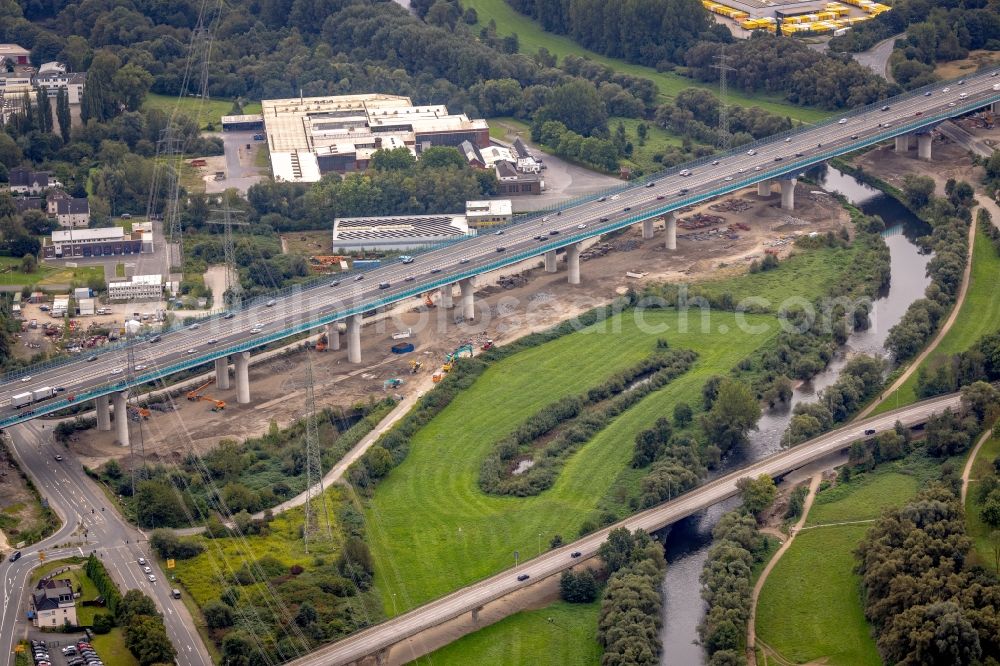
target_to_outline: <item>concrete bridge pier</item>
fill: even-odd
[[[237,403],[242,404],[248,404],[250,401],[249,366],[250,352],[246,351],[237,353],[233,356],[235,369],[237,396]]]
[[[990,109],[991,109],[991,113],[996,114],[1000,114],[1000,102],[994,102],[993,104],[992,102]]]
[[[759,197],[769,197],[772,192],[772,180],[766,180],[757,183],[757,193]]]
[[[910,145],[910,134],[903,134],[895,137],[895,152],[901,154],[905,154],[909,151]]]
[[[654,218],[650,218],[642,221],[642,239],[647,240],[654,238]]]
[[[796,178],[780,179],[781,199],[781,208],[784,210],[794,210],[794,191],[797,180]]]
[[[215,381],[217,388],[224,390],[230,388],[229,364],[228,357],[223,357],[215,360]]]
[[[348,362],[354,364],[360,364],[362,360],[361,351],[361,327],[362,319],[361,315],[352,315],[347,321]]]
[[[676,250],[677,246],[676,235],[677,237],[677,216],[675,212],[671,212],[664,215],[665,225],[665,246],[667,250]]]
[[[553,273],[557,272],[557,253],[555,249],[544,253],[544,272]]]
[[[917,134],[918,152],[918,158],[927,161],[932,161],[932,146],[933,136],[929,133]]]
[[[451,309],[453,306],[453,284],[447,284],[439,288],[439,307],[446,309]]]
[[[473,321],[475,318],[475,307],[473,278],[466,278],[459,281],[461,291],[462,303],[462,312],[463,318],[467,321]]]
[[[111,419],[109,398],[106,394],[95,398],[95,405],[97,421],[97,427],[99,431],[111,431]]]
[[[121,446],[129,446],[129,433],[127,409],[127,392],[117,392],[113,394],[114,413],[114,417],[116,429],[116,441]]]
[[[326,325],[325,330],[327,338],[327,349],[334,351],[341,349],[340,338],[340,326],[338,322],[333,322]]]
[[[568,284],[580,284],[580,243],[574,243],[566,247],[566,258],[568,270]]]

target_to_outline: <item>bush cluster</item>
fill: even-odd
[[[859,354],[846,363],[835,383],[820,392],[819,399],[813,402],[799,402],[795,407],[783,443],[789,446],[808,440],[828,430],[838,423],[844,422],[857,410],[876,394],[884,382],[885,363],[881,358]]]
[[[660,638],[662,599],[661,587],[666,568],[662,547],[641,530],[631,533],[626,528],[618,528],[609,533],[607,541],[601,545],[599,552],[609,576],[601,604],[598,628],[598,640],[604,648],[601,664],[608,666],[626,664],[653,666],[659,663],[661,648]]]
[[[710,666],[746,663],[744,653],[746,630],[751,610],[753,568],[766,551],[766,541],[759,532],[754,517],[739,510],[724,514],[713,530],[713,543],[701,575],[701,595],[708,606],[708,610],[698,629],[701,640],[710,657]]]
[[[922,492],[906,506],[886,512],[869,531],[857,550],[857,571],[861,576],[866,617],[873,626],[879,652],[887,663],[906,663],[967,665],[993,662],[1000,654],[1000,588],[994,575],[969,565],[970,540],[966,533],[963,510],[953,489],[937,485]]]
[[[606,427],[610,421],[654,391],[658,390],[689,370],[697,357],[696,353],[686,350],[659,351],[632,367],[616,374],[578,396],[567,396],[535,413],[509,435],[498,442],[482,463],[479,478],[479,487],[486,493],[520,496],[534,495],[552,486],[561,467],[572,453]],[[512,473],[515,461],[529,456],[535,462],[530,468],[517,475]],[[648,381],[632,386],[638,379],[648,376]],[[536,440],[551,438],[540,448]]]

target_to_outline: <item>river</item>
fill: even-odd
[[[929,281],[924,270],[931,256],[920,254],[913,239],[930,231],[925,224],[892,198],[833,168],[822,167],[808,173],[824,190],[840,193],[867,214],[881,216],[887,227],[884,237],[891,254],[891,285],[873,304],[870,329],[853,333],[824,371],[811,380],[797,387],[789,404],[776,410],[766,410],[758,423],[758,429],[750,434],[749,443],[740,453],[724,461],[722,472],[777,452],[781,447],[780,442],[796,402],[814,400],[818,391],[835,382],[848,358],[855,353],[887,355],[883,345],[889,329],[899,321],[911,303],[922,296]],[[736,506],[739,499],[734,498],[672,525],[665,541],[665,552],[668,565],[663,586],[664,596],[661,663],[665,666],[699,666],[706,662],[705,654],[698,642],[697,627],[705,614],[705,606],[700,596],[700,575],[710,547],[711,531],[721,516]]]

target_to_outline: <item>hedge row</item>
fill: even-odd
[[[551,487],[559,471],[569,456],[603,429],[615,418],[651,393],[663,387],[689,370],[697,358],[697,353],[687,350],[670,350],[665,352],[661,349],[634,366],[618,373],[578,396],[568,396],[547,406],[530,417],[510,434],[495,444],[492,453],[485,458],[480,470],[479,485],[484,492],[504,495],[525,496],[537,494]],[[535,464],[521,474],[514,475],[511,470],[512,462],[529,455]],[[536,440],[552,434],[557,427],[560,431],[543,447],[535,449]],[[632,386],[635,381],[648,374],[650,379],[644,383]]]

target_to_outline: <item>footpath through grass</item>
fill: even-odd
[[[600,606],[599,602],[587,604],[571,604],[560,601],[541,609],[518,612],[494,624],[479,630],[412,662],[413,666],[465,666],[471,664],[488,664],[492,666],[532,666],[542,663],[557,663],[563,666],[597,666],[601,661],[602,650],[596,639],[596,630]]]
[[[677,401],[696,399],[705,380],[711,375],[727,373],[739,360],[770,339],[777,331],[776,321],[768,316],[747,316],[746,323],[769,329],[756,335],[742,333],[734,313],[712,313],[709,330],[702,332],[700,316],[692,317],[683,331],[679,314],[672,310],[648,310],[637,317],[630,311],[606,324],[611,333],[600,333],[600,324],[510,357],[490,367],[478,380],[413,437],[408,458],[379,485],[366,510],[367,535],[376,564],[376,580],[387,614],[399,613],[513,565],[515,550],[522,561],[539,554],[557,533],[567,540],[575,538],[583,522],[590,517],[620,472],[628,467],[635,434],[672,410]],[[570,458],[550,491],[528,498],[487,496],[478,487],[479,467],[494,443],[540,407],[566,395],[580,392],[651,354],[658,337],[667,339],[673,348],[694,350],[700,355],[692,370],[629,409]]]
[[[934,368],[948,356],[967,350],[983,336],[1000,329],[1000,293],[997,289],[997,277],[1000,273],[1000,259],[991,241],[982,231],[977,229],[970,282],[965,300],[953,325],[936,349],[925,360],[921,367]],[[883,403],[873,411],[873,415],[894,409],[897,405],[901,407],[915,402],[919,399],[916,394],[918,370],[898,389],[898,395],[887,395]]]
[[[934,477],[941,461],[931,461],[915,453],[911,458],[885,465],[874,472],[855,477],[852,481],[820,491],[802,531],[768,577],[758,601],[756,626],[758,638],[794,663],[822,661],[833,666],[878,666],[882,664],[863,611],[859,578],[854,572],[855,560],[853,552],[872,524],[868,522],[840,525],[830,524],[874,520],[884,509],[903,504],[917,493],[924,479]]]
[[[1000,456],[1000,438],[992,437],[983,444],[973,464],[970,476],[970,481],[965,505],[967,530],[970,537],[973,541],[973,551],[976,562],[988,569],[996,569],[996,562],[994,552],[994,545],[990,535],[996,529],[982,520],[982,504],[978,501],[978,497],[981,480],[988,477],[997,475],[993,467],[993,460]]]
[[[567,37],[544,31],[538,23],[514,10],[503,0],[466,0],[464,5],[476,9],[480,26],[485,26],[493,18],[500,36],[517,33],[521,52],[534,55],[542,46],[560,59],[568,55],[580,56],[609,67],[619,72],[652,80],[657,84],[662,98],[671,98],[684,89],[692,87],[704,88],[717,92],[719,87],[692,80],[671,72],[657,72],[654,68],[632,64],[620,59],[606,57],[586,49]],[[782,101],[777,96],[749,95],[730,89],[727,103],[750,107],[757,106],[772,113],[809,123],[819,121],[832,114],[819,109],[803,107]]]

